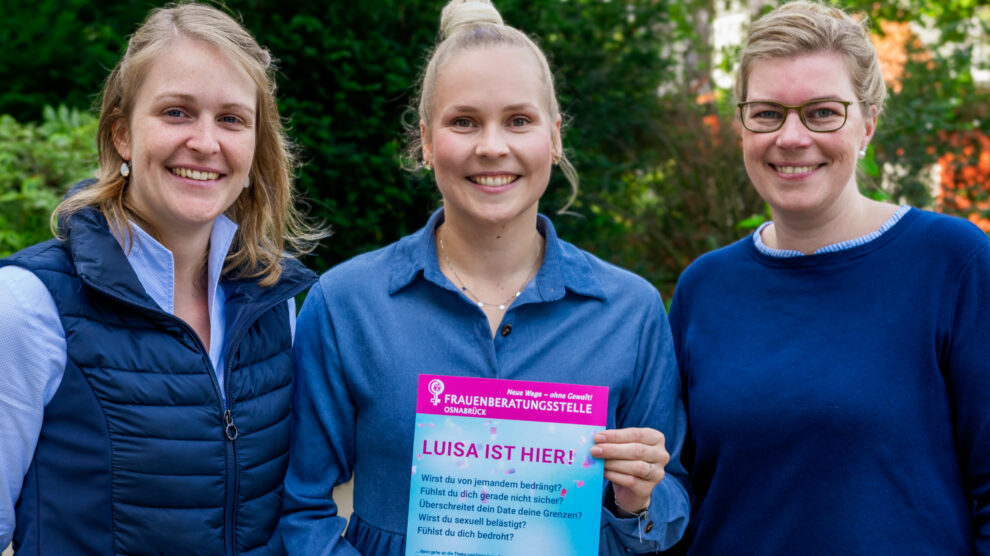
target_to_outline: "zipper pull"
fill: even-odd
[[[228,409],[225,410],[223,415],[225,423],[225,433],[228,440],[233,441],[238,437],[238,431],[236,426],[234,423],[231,411]]]

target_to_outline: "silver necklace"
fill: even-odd
[[[500,303],[492,303],[483,301],[479,298],[468,288],[455,269],[447,253],[443,239],[438,235],[438,239],[443,256],[451,272],[458,283],[458,287],[473,301],[482,309],[486,306],[496,307],[504,312],[509,304],[521,295],[522,290],[535,275],[538,269],[542,250],[542,245],[538,249],[536,259],[529,275],[516,292],[504,301]]]

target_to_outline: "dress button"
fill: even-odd
[[[501,332],[502,337],[506,337],[510,335],[512,331],[512,325],[510,324],[506,324],[502,327]]]
[[[647,523],[647,524],[644,528],[644,532],[649,533],[653,528],[653,522],[651,521]]]

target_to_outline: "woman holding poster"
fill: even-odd
[[[549,554],[653,552],[670,546],[682,536],[688,511],[684,471],[678,457],[686,425],[669,329],[660,295],[646,282],[558,239],[550,220],[537,212],[554,166],[560,166],[576,191],[576,176],[562,149],[560,112],[545,54],[523,33],[506,25],[490,2],[455,0],[445,7],[441,20],[441,41],[433,51],[422,80],[414,152],[434,174],[444,203],[423,229],[387,247],[352,259],[327,272],[309,295],[300,314],[295,346],[298,368],[291,456],[281,530],[290,554],[358,553],[396,555],[405,552],[412,457],[451,456],[468,466],[496,458],[529,457],[549,466],[601,466],[604,470],[603,501],[592,529],[601,531],[598,546],[555,546]],[[550,445],[510,450],[507,442],[481,446],[440,442],[414,448],[419,375],[481,378],[608,387],[605,429],[587,437],[586,460]],[[542,393],[506,389],[463,396],[477,412],[540,397]],[[584,484],[573,482],[531,484],[517,499],[554,503]],[[338,515],[331,491],[354,474],[354,512],[349,525]],[[583,394],[551,392],[540,407],[582,412],[590,407]],[[514,483],[514,467],[504,467],[499,479],[479,479],[462,492],[492,498],[495,488]],[[517,504],[497,510],[549,519],[571,519],[570,512]],[[485,546],[488,553],[520,554],[526,550],[497,540]],[[437,404],[451,393],[434,381],[429,392]],[[528,519],[477,518],[526,528]],[[491,438],[498,438],[505,428],[491,421]],[[486,538],[510,538],[516,533],[491,531]]]

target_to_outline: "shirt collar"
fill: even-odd
[[[585,253],[559,239],[551,222],[546,216],[539,214],[537,228],[546,240],[544,260],[536,276],[525,290],[535,287],[541,301],[553,301],[563,298],[566,290],[585,296],[605,300],[604,290],[596,277]],[[395,259],[389,278],[389,294],[394,295],[414,281],[420,274],[428,281],[450,290],[457,290],[442,273],[439,266],[433,232],[444,220],[442,208],[434,212],[424,228],[402,239],[395,245]]]
[[[842,251],[868,243],[878,238],[895,225],[910,209],[910,205],[900,205],[893,215],[884,222],[879,229],[872,232],[856,238],[827,245],[815,250],[812,254],[818,254]],[[800,251],[774,248],[766,245],[762,239],[762,231],[774,222],[766,221],[760,225],[752,235],[753,243],[757,250],[768,256],[780,258],[803,257],[807,255]]]
[[[130,221],[134,231],[129,252],[127,248],[126,237],[117,237],[117,241],[125,251],[127,259],[148,295],[166,312],[174,315],[174,261],[172,253],[135,223]],[[215,219],[211,233],[208,257],[208,301],[211,315],[214,311],[214,303],[226,256],[238,227],[238,225],[222,214]]]

